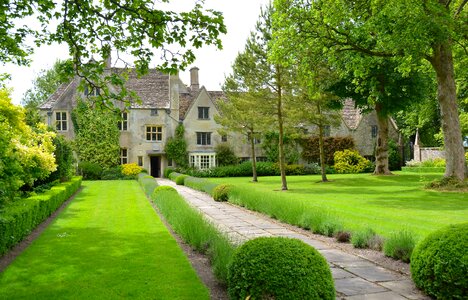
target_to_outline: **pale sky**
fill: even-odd
[[[196,60],[191,66],[197,66],[199,69],[199,77],[200,85],[204,85],[209,90],[220,90],[225,77],[230,73],[232,64],[238,53],[244,49],[245,43],[251,31],[253,31],[260,14],[260,7],[268,4],[269,0],[238,0],[234,1],[226,0],[205,0],[204,8],[217,10],[223,12],[225,23],[228,33],[221,37],[223,42],[223,50],[216,50],[214,46],[206,46],[199,49],[195,50]],[[12,78],[7,84],[7,86],[13,88],[12,99],[15,104],[20,104],[23,95],[27,89],[32,87],[32,82],[41,70],[51,68],[54,63],[57,59],[68,59],[68,50],[67,45],[53,45],[51,46],[44,46],[35,50],[30,67],[20,67],[12,65],[1,66],[1,72],[10,73]],[[179,76],[185,84],[189,85],[190,81],[189,70],[180,72]],[[173,4],[193,3],[194,0],[174,0]]]

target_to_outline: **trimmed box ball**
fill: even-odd
[[[247,242],[237,249],[229,269],[228,278],[228,292],[231,299],[286,299],[290,300],[297,299],[335,299],[335,289],[330,269],[326,261],[318,251],[301,241],[296,239],[276,237],[261,237]]]
[[[434,232],[428,236],[416,246],[411,257],[410,267],[413,280],[418,288],[422,289],[425,293],[438,299],[468,299],[468,223],[452,225]]]

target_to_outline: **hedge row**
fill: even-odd
[[[141,180],[139,181],[146,194],[156,205],[161,213],[165,218],[175,232],[181,236],[185,242],[189,244],[197,250],[210,256],[211,261],[214,273],[218,280],[224,283],[227,282],[228,267],[233,256],[236,247],[229,241],[227,237],[218,231],[218,229],[205,219],[202,214],[188,204],[173,188],[161,186],[154,189],[152,193],[147,193],[156,183],[153,177],[151,181],[147,180]]]
[[[245,177],[252,176],[252,164],[249,160],[238,165],[225,166],[217,167],[205,170],[194,169],[178,170],[193,177]],[[320,174],[320,168],[318,164],[313,163],[308,165],[286,165],[286,175],[305,175]],[[257,176],[276,176],[280,175],[280,169],[278,163],[266,162],[257,162]]]
[[[355,145],[354,141],[352,137],[328,137],[324,139],[325,161],[326,165],[334,165],[334,153],[338,151],[342,151],[346,149],[354,149]],[[314,162],[320,162],[319,141],[317,136],[303,139],[300,142],[300,144],[303,149],[301,156],[305,161]]]
[[[443,167],[401,167],[402,171],[406,172],[425,173],[432,173],[430,172],[437,173],[443,173],[445,172],[445,168]]]
[[[18,243],[42,222],[54,212],[71,196],[78,190],[81,185],[82,177],[73,177],[70,181],[59,184],[53,187],[48,191],[42,194],[19,200],[3,208],[0,215],[0,255],[4,254],[12,247]]]

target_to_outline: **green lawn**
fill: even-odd
[[[136,181],[103,181],[99,182],[83,182],[84,189],[30,247],[17,258],[0,276],[0,299],[209,299],[209,293],[206,287],[202,284],[182,251],[156,214]]]
[[[441,174],[420,174],[396,172],[396,176],[372,176],[368,174],[346,175],[329,175],[328,178],[333,182],[319,183],[320,179],[319,175],[309,176],[287,176],[289,191],[283,192],[279,191],[281,186],[280,177],[260,177],[258,183],[250,182],[251,178],[218,178],[209,180],[219,183],[229,183],[241,187],[243,192],[252,202],[265,200],[267,210],[269,201],[272,206],[277,205],[280,210],[293,213],[303,210],[313,210],[318,207],[331,213],[344,223],[346,229],[357,230],[368,226],[386,237],[391,232],[406,229],[421,237],[436,229],[452,223],[468,222],[468,193],[438,192],[421,189],[425,183],[436,178],[440,178]],[[272,199],[279,199],[279,204],[273,204]]]

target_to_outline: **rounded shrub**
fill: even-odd
[[[229,192],[231,191],[232,187],[232,185],[220,184],[221,185],[217,185],[213,190],[213,199],[216,201],[221,202],[228,201],[229,199]]]
[[[261,237],[247,242],[237,249],[233,257],[228,273],[228,292],[231,299],[331,299],[335,299],[335,291],[332,276],[326,260],[313,248],[299,240],[279,237]]]
[[[187,179],[188,175],[178,175],[180,176],[176,177],[175,182],[178,185],[184,185],[184,181],[186,177]]]
[[[439,299],[468,299],[468,223],[461,223],[463,224],[452,225],[436,231],[429,235],[416,246],[411,257],[411,262],[410,264],[412,277],[417,287],[421,289],[429,295]]]
[[[102,175],[103,169],[100,165],[92,162],[88,162],[84,161],[78,164],[78,168],[79,172],[83,177],[84,180],[100,180]]]
[[[337,173],[361,173],[369,169],[371,162],[365,158],[361,156],[357,150],[351,150],[347,149],[343,151],[338,151],[334,153],[334,160],[335,164],[333,166]]]
[[[156,196],[159,192],[164,191],[171,191],[176,192],[178,191],[174,188],[170,186],[159,186],[155,188],[152,193],[152,197],[153,199],[155,195]]]
[[[166,167],[168,168],[165,168],[163,174],[165,178],[169,178],[170,174],[173,172],[175,172],[174,168],[170,167]]]

